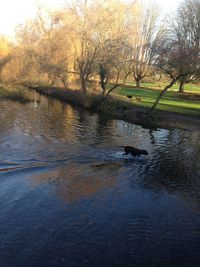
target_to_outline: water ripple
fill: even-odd
[[[180,266],[185,267],[198,266],[200,259],[200,243],[198,238],[200,231],[200,182],[199,178],[200,170],[200,135],[196,132],[181,131],[176,129],[170,131],[162,129],[154,131],[120,121],[113,120],[78,109],[74,109],[70,106],[35,94],[38,105],[32,103],[25,105],[1,101],[0,106],[0,117],[1,121],[0,138],[0,230],[1,234],[0,247],[1,252],[0,259],[2,266],[26,266],[28,261],[31,266],[83,266],[91,267],[100,266],[170,266]],[[148,156],[138,157],[124,156],[121,145],[129,145],[148,150]]]

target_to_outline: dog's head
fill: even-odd
[[[146,155],[148,155],[148,152],[145,150],[141,150],[141,154]]]

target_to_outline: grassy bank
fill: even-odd
[[[25,103],[30,102],[30,98],[28,96],[26,91],[22,88],[16,88],[13,86],[5,86],[7,87],[0,86],[0,99],[5,99],[7,100],[16,101],[21,103]]]
[[[58,88],[54,88],[46,86],[39,86],[33,85],[28,87],[33,89],[40,93],[60,100],[66,102],[73,104],[71,105],[79,106],[92,111],[101,113],[111,117],[112,118],[120,119],[129,122],[139,124],[146,127],[151,128],[176,128],[189,129],[193,130],[200,129],[200,111],[199,109],[193,113],[180,113],[164,110],[160,110],[153,113],[150,113],[149,105],[144,105],[142,106],[139,100],[129,99],[125,96],[116,95],[116,94],[108,98],[103,98],[96,94],[88,94],[86,97],[80,93],[80,91],[69,90]],[[118,93],[122,94],[123,90],[127,90],[127,88],[119,88]],[[151,94],[156,93],[154,92],[150,92]],[[153,98],[153,94],[151,97]]]
[[[142,82],[141,85],[142,88],[152,89],[161,90],[167,85],[167,82],[157,81],[150,81],[148,82]],[[184,92],[187,94],[188,93],[200,94],[200,83],[187,83],[189,84],[185,84],[184,88]],[[179,91],[179,83],[177,83],[168,91],[177,92]],[[128,83],[128,86],[135,87],[136,84],[134,83]]]
[[[188,93],[180,94],[176,92],[172,91],[170,91],[166,93],[166,94],[161,100],[158,106],[157,105],[157,110],[163,111],[167,111],[176,113],[186,115],[200,116],[200,95],[196,94]],[[160,93],[160,90],[151,89],[145,88],[138,88],[127,86],[117,88],[116,93],[123,96],[132,96],[132,103],[136,106],[148,108],[152,107],[153,104]]]

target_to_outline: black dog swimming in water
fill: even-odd
[[[147,155],[148,155],[148,152],[145,150],[141,150],[137,148],[130,146],[121,146],[119,147],[123,147],[125,152],[124,155],[132,154],[130,155],[134,156]]]

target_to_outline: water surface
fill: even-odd
[[[133,124],[129,124],[122,121],[112,120],[85,111],[81,109],[74,109],[69,105],[35,94],[35,101],[29,104],[20,104],[7,101],[0,101],[0,235],[0,266],[78,266],[94,267],[99,266],[143,266],[174,266],[189,267],[198,266],[200,261],[200,133],[177,130],[170,131],[162,129],[152,131]],[[149,151],[149,155],[140,158],[124,157],[120,145],[132,145]]]

